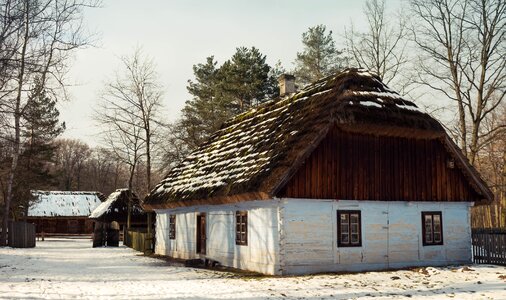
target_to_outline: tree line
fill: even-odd
[[[190,96],[176,121],[170,122],[163,117],[165,91],[157,73],[156,64],[142,49],[135,49],[132,54],[121,57],[121,67],[102,89],[94,118],[101,129],[101,146],[93,148],[78,140],[59,138],[66,126],[59,119],[56,103],[65,100],[67,84],[65,76],[72,60],[72,53],[93,42],[93,36],[87,35],[82,25],[83,10],[100,6],[100,2],[83,0],[0,0],[0,159],[0,182],[3,226],[4,230],[8,220],[22,217],[30,203],[29,189],[97,190],[107,194],[120,187],[128,187],[142,197],[175,164],[201,144],[229,118],[278,96],[277,78],[284,73],[295,74],[299,88],[348,66],[364,67],[377,74],[384,82],[408,97],[417,100],[446,99],[425,107],[429,113],[446,120],[443,124],[473,165],[479,169],[495,193],[496,201],[493,206],[475,209],[473,219],[477,226],[506,226],[506,105],[504,100],[506,85],[506,2],[498,0],[410,0],[409,6],[397,11],[389,10],[384,0],[366,0],[363,13],[368,26],[358,29],[351,23],[339,32],[340,40],[323,24],[311,27],[301,35],[301,49],[296,54],[291,68],[280,63],[269,65],[266,56],[256,47],[239,47],[229,59],[219,63],[212,54],[193,67],[194,78],[188,80],[187,89]]]

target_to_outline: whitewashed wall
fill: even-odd
[[[207,215],[207,253],[205,257],[220,262],[222,265],[270,274],[296,274],[335,271],[358,271],[428,265],[443,265],[471,262],[470,202],[402,202],[295,199],[282,199],[266,201],[253,201],[230,205],[188,207],[170,210],[157,210],[156,237],[155,253],[177,258],[190,259],[202,257],[196,253],[196,215],[204,211]],[[336,210],[361,210],[362,247],[337,248],[337,219]],[[423,246],[421,215],[421,211],[442,211],[444,245],[432,246]],[[235,214],[236,210],[248,210],[248,246],[235,245]],[[171,241],[168,237],[168,214],[176,214],[176,239]]]
[[[233,205],[223,205],[190,207],[167,210],[156,210],[157,219],[156,226],[156,241],[155,253],[177,258],[190,259],[201,257],[196,252],[196,217],[198,213],[206,212],[207,216],[207,248],[205,257],[220,262],[222,265],[270,274],[279,274],[279,233],[278,214],[279,200],[272,200],[268,201],[250,201]],[[248,210],[248,246],[235,245],[235,214],[236,210]],[[169,225],[168,219],[170,214],[176,214],[176,240],[168,239]]]
[[[471,262],[471,246],[469,202],[402,202],[325,200],[305,199],[282,199],[279,217],[283,235],[280,241],[280,261],[283,274],[294,274],[333,271],[357,271],[427,265],[443,265]],[[361,210],[362,247],[337,248],[337,209]],[[422,242],[421,211],[442,211],[444,246],[423,246]]]

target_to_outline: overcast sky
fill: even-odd
[[[98,145],[97,128],[92,118],[99,92],[107,78],[111,78],[120,65],[118,57],[131,54],[136,46],[141,46],[144,53],[150,56],[156,64],[160,82],[164,87],[165,116],[169,120],[175,120],[189,95],[186,90],[187,80],[193,78],[192,65],[205,61],[206,56],[214,55],[219,63],[229,58],[239,46],[256,47],[267,56],[267,62],[273,66],[279,59],[287,70],[291,69],[297,52],[302,49],[301,36],[308,27],[323,24],[333,31],[338,46],[344,29],[352,20],[357,28],[363,27],[365,22],[363,12],[364,1],[348,0],[267,1],[225,0],[202,1],[188,0],[173,1],[163,0],[104,0],[103,7],[85,11],[85,20],[88,31],[99,33],[96,47],[77,50],[69,76],[70,82],[77,85],[70,88],[71,100],[62,104],[61,113],[67,127],[64,137],[81,139],[92,145]],[[387,1],[387,8],[395,9],[400,0]]]

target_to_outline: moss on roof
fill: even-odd
[[[294,166],[314,148],[334,124],[346,127],[351,131],[362,132],[371,128],[385,128],[384,134],[424,138],[437,136],[441,137],[446,134],[440,123],[427,114],[419,110],[413,102],[405,99],[382,83],[379,77],[365,70],[351,68],[322,79],[287,97],[272,100],[226,121],[215,134],[177,166],[153,189],[143,203],[148,207],[161,207],[165,203],[191,201],[249,193],[260,193],[274,196],[292,173]]]

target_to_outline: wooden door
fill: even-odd
[[[197,215],[197,243],[196,252],[200,254],[206,254],[206,241],[207,237],[206,232],[206,214],[204,213],[200,213],[202,214]]]

